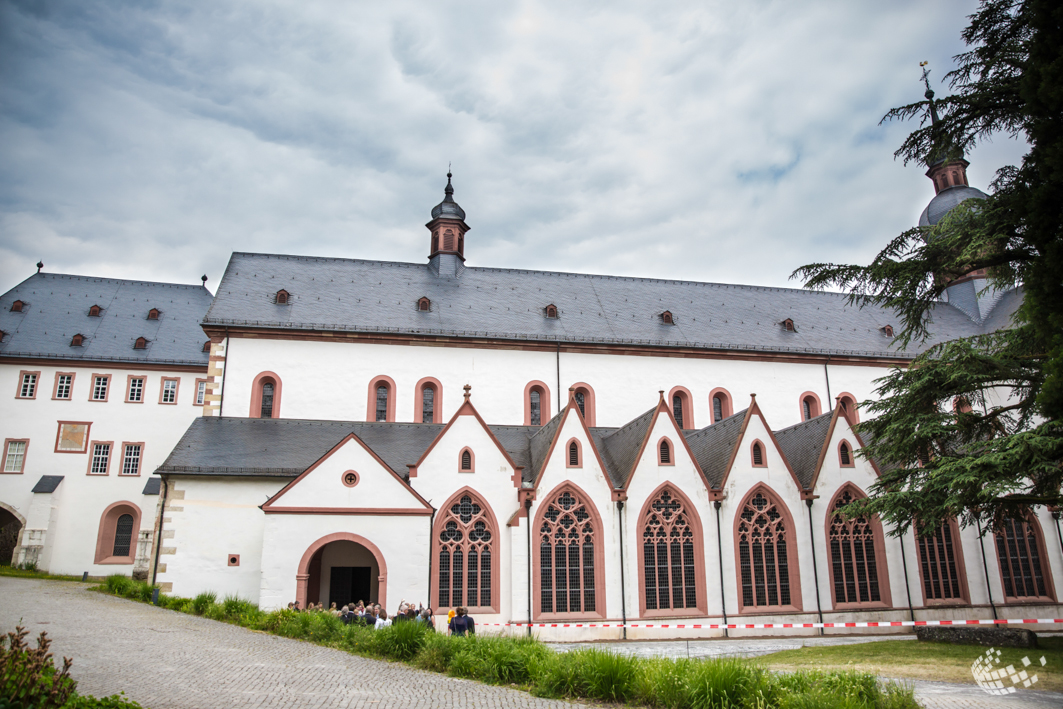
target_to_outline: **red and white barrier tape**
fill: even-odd
[[[1063,619],[969,619],[963,620],[884,621],[827,623],[771,623],[749,624],[665,624],[641,623],[477,623],[478,626],[493,626],[552,628],[655,628],[682,629],[770,629],[866,628],[889,627],[989,625],[1026,624],[1062,624]]]

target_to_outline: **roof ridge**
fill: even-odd
[[[47,278],[61,278],[120,284],[158,286],[165,286],[182,288],[207,290],[204,284],[188,284],[146,280],[128,279],[60,273],[35,273],[15,286],[11,290],[25,284],[30,284],[35,277]]]
[[[706,435],[714,430],[720,430],[719,427],[724,424],[730,423],[732,419],[737,420],[744,420],[750,407],[746,408],[731,415],[715,423],[710,424],[700,429],[693,431],[688,435],[684,435],[687,441],[702,435]]]
[[[618,433],[625,431],[639,423],[641,423],[644,418],[650,416],[656,412],[660,405],[656,405],[647,411],[637,416],[633,419],[606,435],[602,437],[603,441]]]
[[[802,427],[807,426],[820,419],[827,418],[829,419],[833,415],[833,411],[829,411],[818,416],[805,420],[793,425],[773,432],[776,436],[787,433]]]

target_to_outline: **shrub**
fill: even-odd
[[[214,605],[217,597],[216,592],[208,591],[199,594],[192,600],[192,608],[194,613],[198,615],[202,615],[206,613],[208,609]]]
[[[531,681],[534,669],[551,652],[535,639],[485,636],[472,636],[465,638],[450,638],[453,648],[448,670],[451,675],[467,677],[494,684],[525,684]]]
[[[96,698],[89,696],[77,696],[65,705],[65,709],[134,709],[142,707],[139,703],[124,698],[124,692],[120,695],[114,695],[103,698]]]
[[[48,650],[51,642],[44,631],[38,636],[36,648],[31,648],[25,640],[28,632],[20,625],[0,641],[0,699],[7,707],[31,709],[47,709],[64,706],[76,691],[76,682],[68,675],[72,660],[64,657],[62,669],[58,671]]]
[[[121,596],[125,596],[133,587],[133,580],[129,577],[119,574],[115,574],[107,577],[105,581],[105,585],[108,591],[114,595]]]
[[[407,661],[414,657],[424,646],[427,634],[431,632],[425,625],[415,622],[407,621],[376,631],[377,635],[375,645],[380,654],[390,659]]]
[[[226,618],[233,620],[237,620],[243,615],[252,610],[257,610],[257,606],[248,601],[241,598],[237,595],[230,594],[225,597],[221,604]]]
[[[422,649],[413,659],[413,664],[422,669],[443,673],[449,672],[450,664],[458,648],[456,643],[457,639],[433,632],[429,632],[426,636]],[[356,626],[350,626],[348,631],[353,630]]]

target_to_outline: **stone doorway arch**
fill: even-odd
[[[326,557],[329,545],[334,545],[337,550],[345,543],[351,543],[365,552],[374,560],[372,566],[377,579],[370,578],[370,598],[362,599],[350,599],[351,601],[362,600],[368,602],[372,598],[386,610],[387,588],[387,568],[385,559],[378,547],[367,539],[359,535],[345,532],[339,532],[324,536],[312,543],[304,553],[299,563],[296,578],[296,601],[300,608],[305,608],[308,602],[322,602],[322,589],[320,580],[324,573],[323,566],[328,566]]]
[[[26,519],[12,507],[0,501],[0,565],[15,564],[15,556],[22,543],[22,539],[26,526]]]

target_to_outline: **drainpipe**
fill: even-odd
[[[810,536],[812,551],[815,588],[816,594],[817,610],[820,624],[824,623],[822,612],[818,576],[818,565],[816,559],[812,511],[813,501],[812,497],[805,498],[808,510],[810,529]],[[825,634],[823,627],[819,628],[821,636]]]
[[[714,506],[716,513],[716,520],[718,547],[719,569],[721,596],[721,604],[723,616],[724,631],[725,637],[729,637],[726,607],[723,563],[722,560],[722,541],[720,517],[720,510],[723,503],[719,500],[714,500]]]
[[[157,578],[159,558],[161,551],[163,526],[166,507],[168,488],[168,483],[165,476],[160,476],[162,480],[162,505],[159,514],[159,521],[156,542],[156,550],[151,581],[152,585],[155,585]]]
[[[527,518],[527,608],[528,630],[528,637],[532,635],[532,567],[531,544],[531,534],[532,518],[531,513],[532,501],[530,495],[525,500],[525,506]]]
[[[617,503],[620,557],[621,595],[623,628],[622,633],[623,639],[627,640],[626,630],[627,630],[626,607],[626,589],[625,580],[624,557],[622,517],[622,512],[624,505],[624,501],[618,500]]]
[[[910,591],[910,586],[906,561],[906,555],[903,546],[903,540],[904,536],[902,531],[899,536],[899,541],[901,549],[902,561],[908,606],[910,614],[910,619],[914,622],[915,620]]]
[[[827,392],[827,402],[828,404],[832,401],[831,396],[829,379],[828,366],[830,360],[830,356],[828,355],[824,364],[824,372],[826,384]]]
[[[560,396],[561,398],[560,373],[560,342],[559,339],[556,343],[556,367],[557,389],[557,413],[560,413],[561,409]]]
[[[427,607],[434,608],[431,592],[432,570],[433,555],[431,551],[434,542],[433,538],[434,534],[434,520],[437,510],[433,506],[430,518],[429,536],[428,584],[427,588],[428,600]]]
[[[984,546],[983,532],[980,524],[980,520],[976,518],[976,523],[979,535],[979,544],[983,562],[983,566],[987,588],[987,594],[992,611],[994,620],[998,619],[997,611],[993,602],[991,588],[988,571],[986,556]]]

